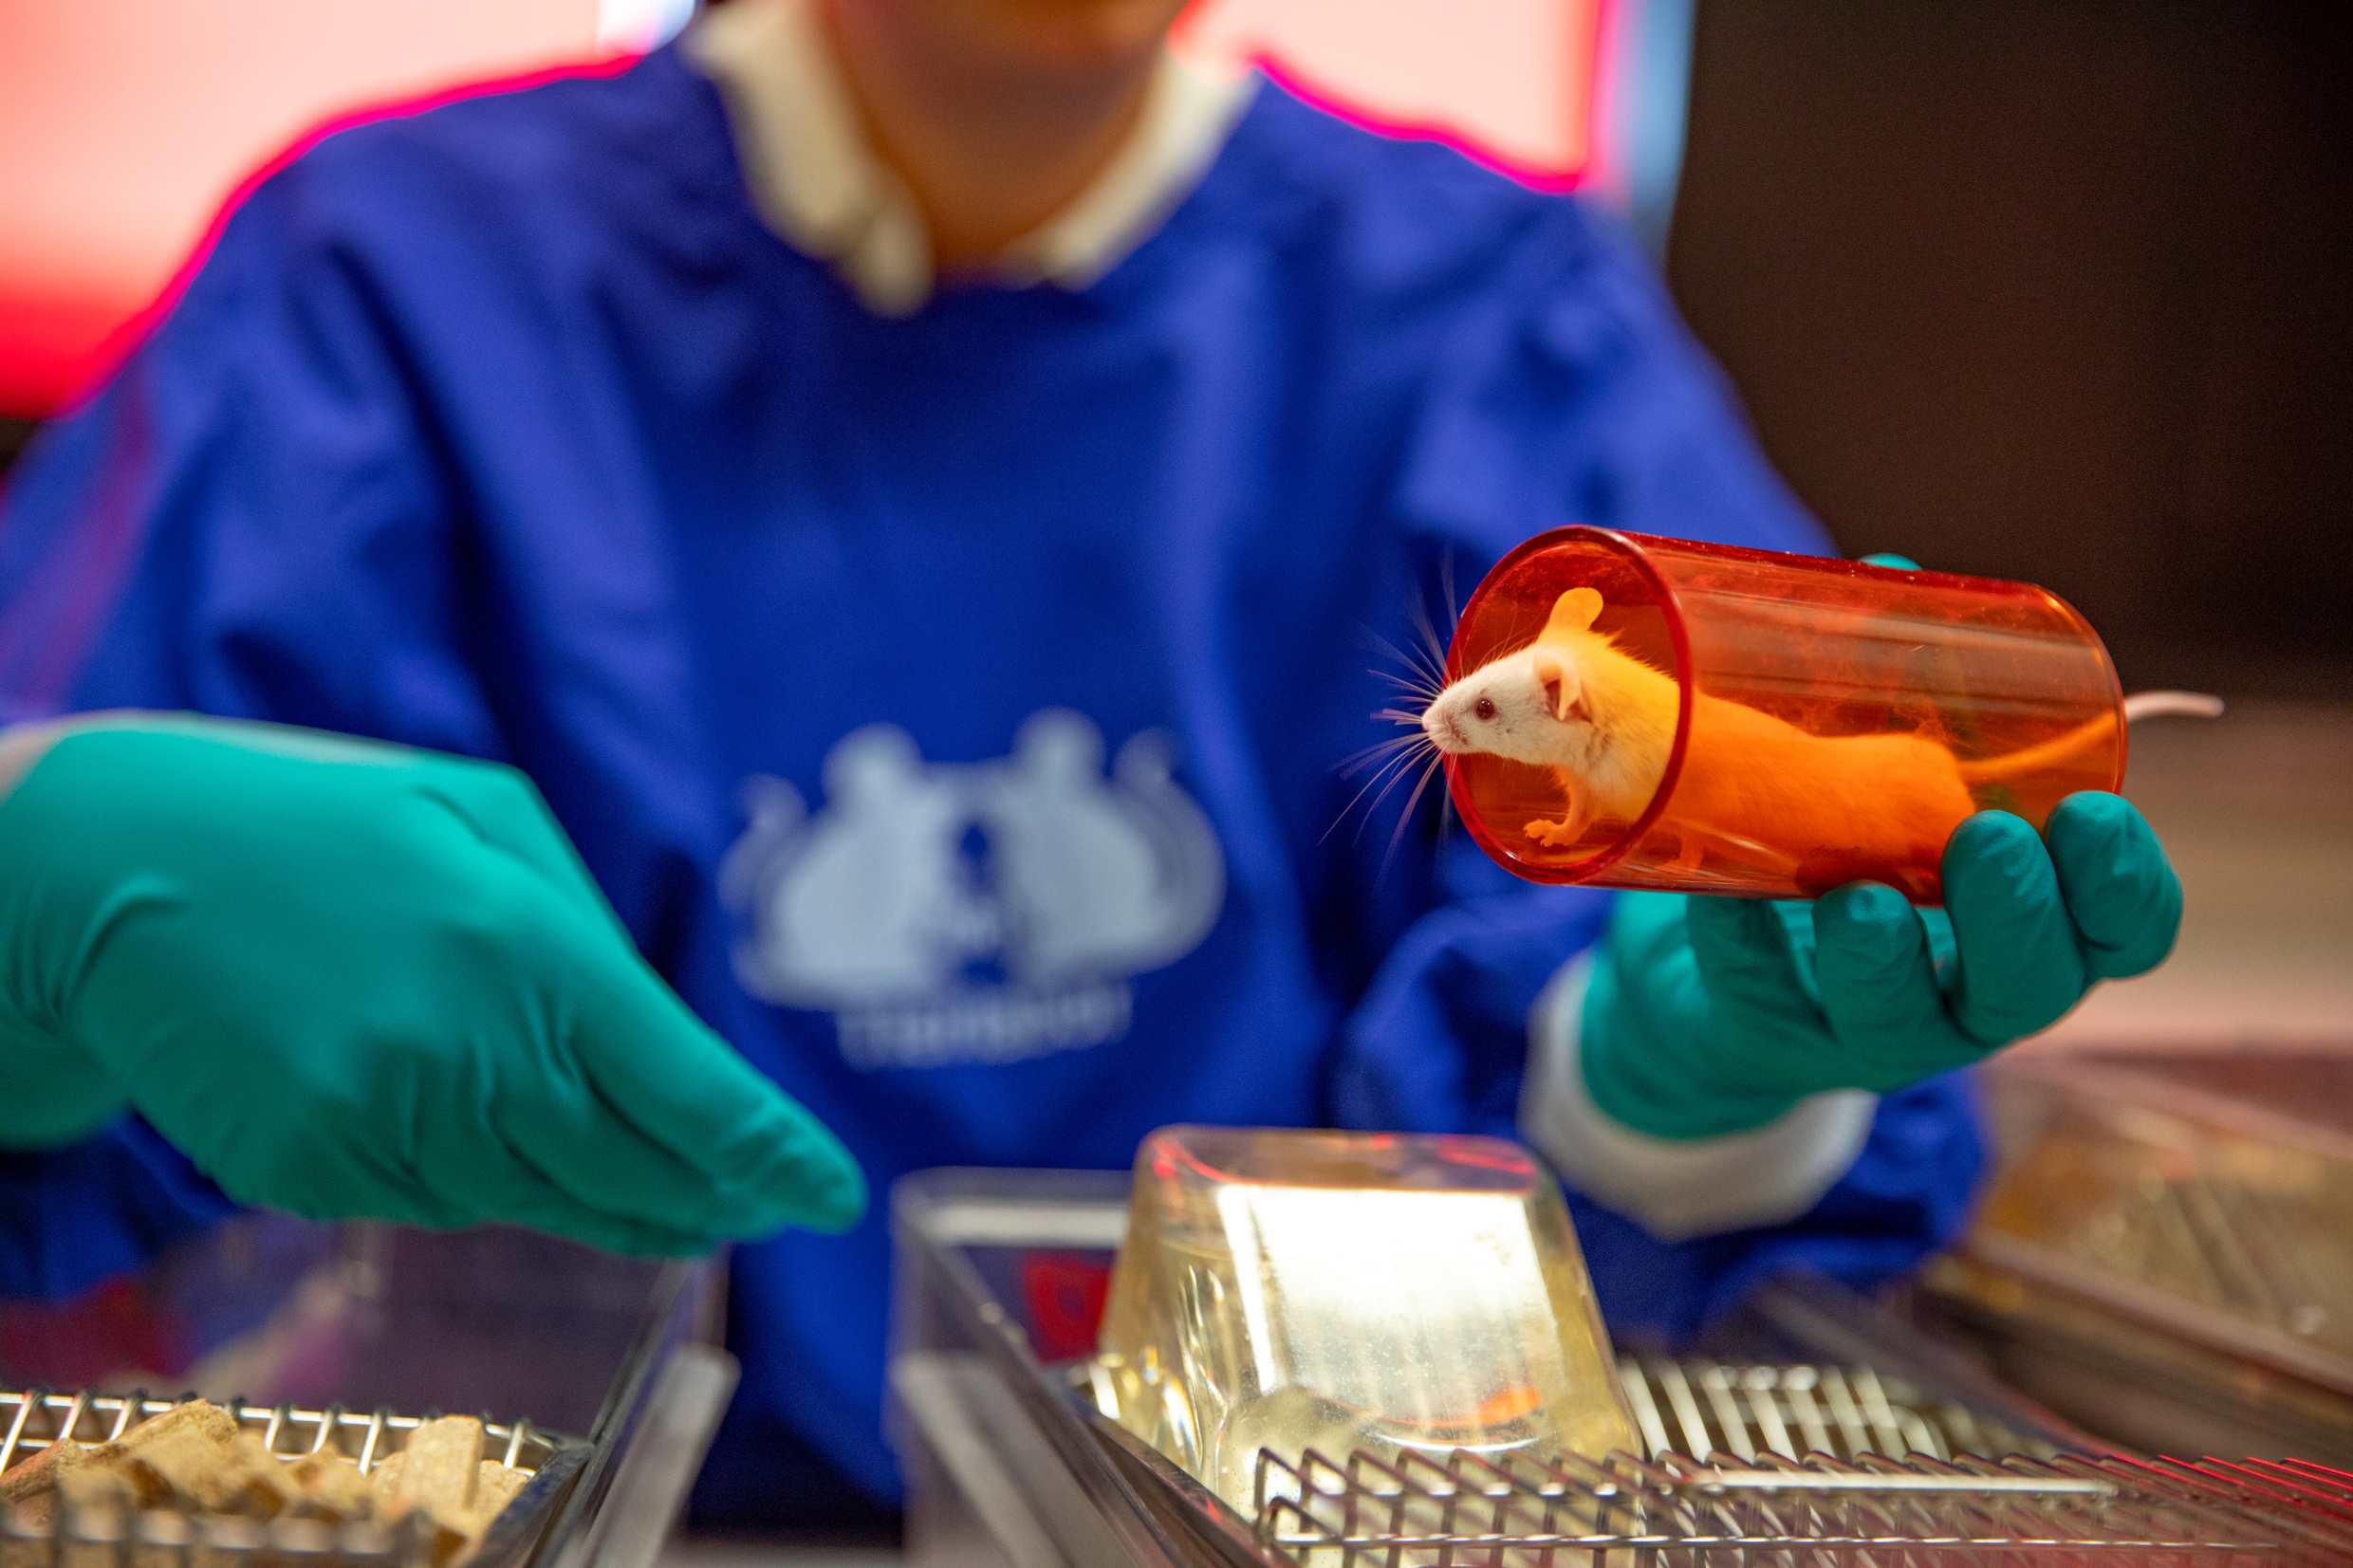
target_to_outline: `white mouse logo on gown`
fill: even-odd
[[[1104,777],[1102,736],[1089,718],[1066,710],[1045,710],[1023,724],[1011,757],[972,765],[927,765],[910,735],[893,725],[867,726],[838,741],[824,763],[824,807],[812,815],[791,784],[760,776],[746,787],[750,824],[721,868],[722,895],[751,920],[733,955],[740,983],[764,1001],[835,1013],[844,1058],[861,1069],[1006,1061],[1106,1042],[1126,1033],[1133,1005],[1128,977],[1171,964],[1200,944],[1223,906],[1224,870],[1219,844],[1203,812],[1172,780],[1168,744],[1158,730],[1130,738]]]

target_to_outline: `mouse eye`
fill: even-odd
[[[1474,705],[1473,710],[1476,717],[1483,722],[1491,721],[1495,718],[1497,710],[1493,700],[1482,695]]]

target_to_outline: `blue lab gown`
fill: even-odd
[[[12,481],[0,531],[0,694],[8,717],[129,705],[268,718],[508,760],[534,777],[645,952],[698,1012],[843,1136],[876,1184],[940,1164],[1123,1168],[1145,1131],[1176,1120],[1510,1133],[1533,997],[1597,932],[1605,895],[1518,883],[1422,802],[1391,853],[1402,789],[1367,813],[1335,765],[1383,734],[1390,652],[1520,539],[1572,522],[1806,551],[1826,543],[1762,462],[1720,377],[1685,335],[1657,282],[1573,202],[1531,194],[1436,146],[1376,138],[1267,88],[1198,187],[1141,248],[1089,289],[955,287],[903,322],[878,319],[754,214],[715,90],[665,50],[623,74],[476,99],[336,135],[261,186],[163,326],[90,405],[44,432]],[[746,1377],[703,1489],[704,1519],[747,1522],[779,1507],[776,1466],[815,1452],[882,1501],[898,1486],[880,1422],[888,1238],[880,1211],[843,1239],[789,1234],[736,1254],[732,1331]],[[1802,1263],[1858,1277],[1905,1266],[1956,1224],[1979,1158],[1963,1089],[1947,1081],[1889,1098],[1855,1168],[1799,1222],[1669,1246],[1584,1203],[1576,1213],[1607,1314],[1619,1331],[1684,1332],[1769,1270]],[[121,1233],[152,1239],[213,1212],[198,1182],[132,1126],[77,1153],[7,1158],[0,1288],[58,1293],[119,1265],[125,1245],[83,1205],[55,1204],[59,1160],[106,1168]]]

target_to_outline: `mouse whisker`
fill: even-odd
[[[1366,808],[1353,842],[1361,841],[1363,829],[1400,783],[1418,766],[1419,780],[1408,800],[1398,832],[1402,833],[1403,819],[1409,819],[1434,771],[1442,764],[1443,757],[1434,745],[1401,754],[1380,784],[1380,788]],[[1389,852],[1384,852],[1383,866],[1387,860]]]
[[[1414,789],[1400,812],[1382,858],[1382,867],[1384,871],[1401,842],[1404,832],[1412,821],[1419,802],[1443,762],[1443,754],[1436,752],[1434,747],[1433,754],[1423,767]]]
[[[1391,758],[1400,751],[1409,750],[1427,744],[1427,738],[1419,735],[1401,735],[1377,743],[1344,758],[1336,767],[1343,777],[1352,777],[1380,760]]]
[[[1435,681],[1436,690],[1443,690],[1443,660],[1434,666],[1418,647],[1402,647],[1377,633],[1368,633],[1378,649],[1403,667],[1404,676],[1417,681]],[[1393,674],[1387,678],[1399,678]]]
[[[1427,676],[1409,676],[1375,668],[1366,672],[1407,694],[1427,700],[1434,699],[1444,691],[1442,687]]]
[[[1364,783],[1343,807],[1324,838],[1328,839],[1369,795],[1371,799],[1355,837],[1360,839],[1363,828],[1395,784],[1417,762],[1420,748],[1410,745],[1395,750],[1373,766]],[[1434,755],[1436,747],[1424,737],[1421,742]]]
[[[1364,634],[1375,649],[1410,667],[1418,667],[1418,661],[1413,655],[1387,636],[1369,628],[1363,628]]]
[[[1425,656],[1417,659],[1413,667],[1414,673],[1428,685],[1433,697],[1447,687],[1448,682],[1442,658],[1433,658]]]
[[[1380,789],[1384,782],[1402,769],[1412,766],[1417,756],[1416,749],[1409,747],[1399,749],[1386,756],[1371,762],[1357,770],[1366,775],[1364,783],[1343,809],[1342,818],[1370,792]],[[1377,794],[1373,803],[1377,805],[1379,798]]]
[[[1419,636],[1419,651],[1423,656],[1417,666],[1436,679],[1441,689],[1445,684],[1445,674],[1449,638],[1442,638],[1425,602],[1417,600],[1415,606],[1413,618]],[[1446,590],[1450,614],[1452,594],[1450,585]]]
[[[1438,563],[1438,608],[1435,615],[1426,583],[1408,607],[1406,636],[1396,640],[1363,625],[1359,629],[1394,665],[1367,672],[1389,688],[1397,699],[1369,715],[1378,723],[1395,724],[1405,730],[1347,756],[1336,768],[1344,779],[1362,780],[1324,837],[1327,839],[1362,808],[1352,842],[1361,841],[1365,828],[1402,782],[1414,775],[1414,786],[1380,860],[1384,871],[1430,783],[1443,766],[1444,754],[1423,729],[1423,711],[1448,689],[1448,646],[1459,621],[1453,554],[1443,552]],[[1440,809],[1440,831],[1445,828],[1450,801]],[[1447,632],[1438,630],[1441,617]]]
[[[1366,755],[1376,752],[1426,742],[1429,738],[1417,727],[1412,732],[1388,734],[1351,754],[1350,758]],[[1366,715],[1377,722],[1393,716],[1396,710],[1381,710]]]
[[[1402,647],[1393,643],[1385,643],[1387,651],[1414,676],[1428,682],[1437,691],[1449,684],[1447,640],[1439,636],[1425,600],[1417,600],[1409,614],[1410,635]]]

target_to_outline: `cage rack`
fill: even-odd
[[[2313,1463],[2139,1459],[2106,1450],[1896,1322],[1843,1321],[1805,1291],[1770,1302],[1774,1327],[1810,1362],[1637,1360],[1623,1370],[1653,1455],[1537,1463],[1454,1452],[1385,1467],[1365,1455],[1261,1457],[1256,1514],[1249,1519],[1100,1411],[1082,1364],[1092,1320],[1077,1304],[1123,1235],[1125,1178],[1113,1173],[937,1171],[903,1178],[893,1192],[899,1291],[892,1370],[894,1429],[910,1478],[910,1563],[1022,1568],[1938,1568],[2148,1563],[2169,1568],[2353,1564],[2353,1476]],[[1829,1450],[1791,1459],[1774,1449],[1824,1448]]]

